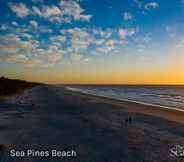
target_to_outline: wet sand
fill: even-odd
[[[41,161],[56,161],[99,162],[172,162],[184,160],[183,158],[171,157],[170,149],[177,144],[184,145],[184,113],[173,110],[166,109],[127,102],[120,101],[69,91],[63,88],[58,88],[54,86],[40,86],[27,91],[23,95],[12,97],[6,102],[0,101],[0,144],[6,147],[5,152],[1,157],[4,161],[32,161],[36,162]],[[77,153],[77,157],[57,158],[49,157],[37,158],[33,157],[11,158],[7,154],[11,148],[22,149],[26,150],[28,148],[41,150],[54,149],[60,150],[65,149],[74,149]]]
[[[88,95],[96,100],[101,99],[101,102],[108,103],[114,105],[125,107],[126,107],[128,112],[141,113],[145,114],[146,115],[151,115],[167,119],[171,121],[176,121],[174,122],[183,123],[184,125],[184,110],[177,108],[179,109],[165,107],[161,106],[152,105],[146,104],[143,103],[143,104],[137,102],[122,100],[114,99],[106,97],[98,96],[91,94],[87,94]],[[85,96],[86,94],[80,92],[73,91],[73,93],[79,93],[81,96]]]

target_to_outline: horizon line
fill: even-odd
[[[33,81],[25,79],[17,78],[8,77],[4,76],[0,76],[0,78],[3,78],[17,80],[17,79],[19,80],[23,80],[28,82],[32,82],[45,84],[50,85],[54,85],[69,86],[184,86],[184,82],[183,84],[171,83],[164,83],[166,84],[160,83],[154,83],[156,84],[152,83],[48,83],[40,81]]]

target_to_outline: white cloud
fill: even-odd
[[[18,24],[15,20],[14,22],[13,20],[12,25],[17,26],[18,26]]]
[[[0,49],[1,53],[13,53],[17,52],[17,48],[13,46],[9,45],[0,45]]]
[[[102,46],[96,48],[96,52],[98,53],[102,53],[106,54],[112,52],[115,48],[117,41],[115,40],[109,39],[111,40],[107,40]]]
[[[45,67],[52,66],[59,62],[63,59],[65,52],[61,47],[54,44],[48,45],[50,47],[46,48],[42,48],[39,41],[33,39],[32,35],[31,35],[27,33],[23,33],[23,34],[19,36],[15,34],[9,34],[1,36],[0,37],[0,61],[3,61],[13,63],[18,63],[24,66],[29,67],[36,67],[34,66]],[[64,41],[64,37],[56,37],[54,38],[58,41]]]
[[[125,29],[119,29],[119,34],[122,39],[126,39],[126,38],[128,34],[127,30]]]
[[[14,42],[19,42],[20,40],[19,36],[18,36],[14,34],[9,34],[5,35],[1,35],[0,38],[1,43],[3,44],[6,44]],[[1,42],[6,42],[4,43]]]
[[[59,15],[61,14],[61,10],[56,6],[49,6],[51,7],[46,6],[44,7],[42,12],[44,13],[43,16],[48,17]]]
[[[9,6],[12,11],[19,17],[23,18],[29,15],[33,15],[43,17],[49,21],[51,22],[70,23],[74,20],[75,21],[90,21],[92,15],[86,14],[84,14],[85,10],[83,9],[79,3],[79,1],[71,0],[60,0],[59,5],[53,5],[49,6],[43,5],[40,7],[36,6],[32,6],[32,8],[30,9],[23,3],[9,3]]]
[[[39,42],[37,40],[33,40],[30,38],[27,39],[29,40],[21,40],[21,39],[18,35],[12,34],[8,34],[6,35],[0,36],[0,38],[1,48],[6,49],[6,48],[9,49],[7,48],[13,49],[17,49],[14,51],[23,50],[31,50],[37,48],[39,46]],[[22,36],[24,36],[23,34]]]
[[[57,63],[57,62],[62,60],[63,58],[63,51],[59,52],[61,51],[57,51],[57,53],[49,53],[47,56],[47,60],[49,64],[53,64]]]
[[[159,7],[159,4],[156,2],[150,2],[146,4],[145,4],[144,8],[145,6],[145,9],[155,9]]]
[[[52,33],[53,30],[43,26],[41,27],[39,27],[39,31],[42,33]]]
[[[2,24],[0,28],[0,30],[4,31],[7,30],[7,26],[4,24]]]
[[[38,23],[34,20],[30,20],[29,24],[30,22],[30,24],[33,28],[37,28],[38,27]]]
[[[126,39],[127,37],[131,37],[132,36],[136,33],[137,33],[139,29],[138,28],[134,28],[128,29],[121,28],[120,30],[119,28],[119,35],[121,39]]]
[[[131,13],[129,12],[125,12],[123,15],[124,20],[129,20],[133,19],[133,17]]]
[[[16,54],[12,55],[0,56],[0,61],[11,63],[17,63],[23,65],[25,67],[31,68],[36,67],[48,67],[48,65],[44,64],[43,60],[42,60],[35,58],[29,58],[26,56],[22,54]]]
[[[84,62],[88,62],[92,60],[91,58],[84,58],[84,60],[83,58]]]
[[[107,46],[111,46],[113,49],[116,43],[116,41],[114,40],[109,40],[105,43]]]
[[[81,60],[83,56],[79,53],[74,53],[71,55],[71,59],[74,61],[80,61]]]
[[[32,9],[34,14],[38,15],[39,16],[43,16],[43,14],[40,9],[41,8],[35,7],[37,6],[33,6]]]
[[[41,60],[35,59],[30,59],[26,61],[23,65],[26,67],[32,68],[35,67],[47,67]]]
[[[99,46],[100,45],[102,45],[105,41],[105,39],[97,39],[96,41],[95,39],[95,44]]]
[[[134,39],[136,43],[141,44],[146,44],[150,43],[150,42],[152,39],[152,34],[150,33],[148,33],[140,37],[138,37]]]
[[[18,45],[19,45],[19,48],[24,49],[33,49],[37,47],[38,46],[38,42],[31,39],[27,40],[29,41],[20,41]]]
[[[102,46],[104,47],[100,47],[96,48],[97,53],[101,53],[104,54],[102,53],[106,54],[112,51],[114,48],[110,46]]]
[[[176,47],[179,48],[184,48],[184,39],[179,40],[176,44]]]
[[[98,35],[104,38],[108,38],[112,36],[112,32],[113,33],[111,29],[103,30],[100,28],[93,28],[92,31],[94,35]]]
[[[55,5],[51,6],[43,6],[40,8],[39,8],[35,6],[32,7],[33,13],[34,14],[45,18],[49,18],[48,19],[53,17],[61,15],[61,11],[59,7],[57,6],[53,6]]]
[[[35,15],[37,15],[45,18],[51,22],[69,23],[73,22],[72,21],[72,20],[79,21],[90,21],[92,15],[83,14],[84,10],[84,8],[83,10],[78,2],[79,1],[69,0],[60,0],[59,6],[54,5],[50,6],[45,6],[45,5],[40,8],[39,8],[35,6],[32,7],[33,13]]]
[[[134,1],[138,6],[139,9],[141,9],[143,5],[143,2],[140,0],[134,0]]]
[[[10,8],[18,17],[23,18],[31,14],[31,12],[24,3],[9,3],[9,6]]]
[[[32,38],[32,35],[31,35],[27,33],[23,33],[22,36],[29,39]]]
[[[89,21],[91,19],[92,15],[87,15],[83,14],[84,10],[85,9],[82,9],[78,2],[71,0],[60,0],[60,7],[62,11],[62,15],[71,16],[73,18],[75,19],[73,20],[78,20]]]
[[[12,55],[0,56],[0,61],[10,62],[21,63],[25,63],[28,59],[25,55],[21,54],[14,54],[16,55]]]
[[[68,48],[67,52],[72,54],[73,53],[84,53],[88,52],[89,49],[93,49],[97,53],[108,53],[115,49],[115,46],[119,43],[118,40],[112,39],[111,37],[115,34],[112,29],[104,30],[103,30],[100,28],[82,28],[84,29],[78,28],[74,28],[70,29],[64,30],[59,31],[63,34],[67,35],[67,41],[69,45],[67,48]],[[128,33],[130,35],[132,35],[133,30],[129,28]]]
[[[61,33],[64,34],[69,34],[71,39],[71,49],[75,52],[77,53],[78,52],[82,50],[86,50],[88,47],[93,41],[93,36],[88,32],[84,29],[77,28],[73,28],[71,29],[65,30],[61,30]]]
[[[33,3],[43,3],[45,1],[43,0],[32,0]]]
[[[66,37],[63,35],[57,35],[59,36],[54,36],[50,37],[50,40],[53,42],[65,42],[66,41]]]
[[[176,35],[176,27],[174,26],[167,26],[169,25],[165,26],[165,29],[168,34],[168,35],[170,38],[174,38]]]

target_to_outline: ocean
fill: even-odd
[[[165,108],[178,109],[182,111],[184,111],[184,86],[124,86],[126,85],[120,86],[119,85],[113,86],[88,86],[84,85],[86,86],[67,86],[66,88],[73,91],[78,91],[84,93],[107,97],[120,100],[126,100],[143,104],[150,105],[154,105],[159,106]]]

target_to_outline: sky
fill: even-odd
[[[127,84],[184,84],[184,0],[82,0],[0,0],[0,75],[12,78],[24,79],[30,81],[42,82],[54,84]]]

